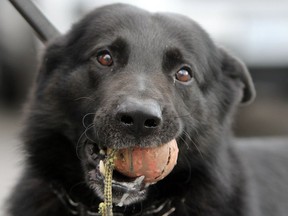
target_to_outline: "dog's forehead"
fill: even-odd
[[[128,61],[130,67],[144,67],[151,66],[151,71],[160,71],[168,66],[172,68],[181,64],[186,64],[193,65],[194,68],[202,68],[204,73],[208,69],[209,59],[213,59],[218,55],[214,44],[206,32],[195,22],[189,18],[181,15],[170,13],[152,13],[132,6],[119,4],[99,8],[89,14],[73,27],[68,37],[67,47],[77,50],[76,59],[88,59],[100,50],[108,48],[117,41],[121,41],[120,48],[124,48],[117,52],[117,56],[121,56],[125,66]],[[178,61],[179,57],[181,57],[181,61]],[[176,58],[176,65],[174,63]],[[169,58],[166,58],[167,54]]]
[[[118,38],[124,38],[134,49],[151,50],[159,51],[172,47],[179,47],[183,50],[191,48],[196,51],[201,43],[205,43],[205,32],[196,24],[191,20],[183,16],[175,14],[167,14],[157,13],[155,14],[132,6],[120,4],[116,4],[97,9],[88,15],[77,27],[81,29],[86,29],[84,37],[86,41],[94,41],[95,45],[100,43],[105,44],[111,43]]]
[[[104,24],[101,20],[101,25],[95,26],[94,30],[98,32],[95,38],[91,33],[91,39],[101,43],[108,43],[114,41],[118,38],[122,38],[126,40],[131,46],[139,47],[147,49],[149,46],[154,47],[156,43],[158,48],[163,47],[169,43],[172,44],[176,42],[167,34],[165,34],[159,22],[153,21],[152,15],[148,14],[143,15],[139,14],[135,17],[130,12],[125,14],[117,14],[113,15],[113,19],[107,19]],[[106,17],[94,17],[100,20]]]

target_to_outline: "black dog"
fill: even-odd
[[[245,66],[241,62],[213,43],[205,31],[194,22],[183,16],[172,14],[152,14],[131,6],[119,4],[99,8],[91,13],[73,27],[68,34],[55,40],[48,46],[32,96],[27,115],[26,127],[23,133],[23,140],[27,157],[26,169],[18,185],[12,193],[9,211],[12,216],[39,216],[98,215],[98,206],[103,198],[103,177],[99,170],[98,163],[103,155],[99,149],[114,148],[118,149],[135,146],[147,147],[158,146],[176,138],[179,149],[179,158],[174,170],[164,179],[153,185],[144,185],[139,178],[131,178],[115,173],[113,183],[113,199],[115,215],[167,215],[240,216],[287,215],[288,205],[284,205],[287,200],[287,168],[282,176],[280,171],[284,163],[277,169],[277,162],[283,162],[287,154],[279,155],[272,151],[264,156],[254,147],[241,149],[234,145],[231,131],[232,117],[239,103],[246,103],[252,100],[255,94],[250,76]],[[267,161],[269,157],[276,160]],[[251,166],[256,171],[250,171]]]

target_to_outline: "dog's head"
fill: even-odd
[[[89,14],[73,27],[71,31],[50,44],[47,49],[37,81],[29,115],[28,130],[38,147],[28,144],[32,162],[38,170],[45,169],[45,174],[49,176],[49,171],[57,174],[72,186],[82,179],[98,197],[103,198],[103,178],[98,168],[100,149],[113,148],[119,149],[136,146],[145,147],[154,147],[176,139],[180,150],[178,163],[171,174],[154,186],[143,185],[141,181],[121,175],[116,173],[113,182],[113,202],[127,205],[144,199],[151,188],[170,180],[185,181],[189,175],[188,169],[192,169],[193,163],[197,164],[197,159],[204,160],[209,157],[211,151],[219,145],[222,134],[229,132],[231,117],[237,104],[249,102],[254,96],[254,88],[249,74],[244,64],[221,48],[216,47],[205,31],[189,18],[173,14],[152,14],[134,7],[120,4],[100,8]],[[49,145],[45,146],[39,143],[44,136]],[[47,168],[47,163],[63,168]],[[55,141],[47,141],[50,137],[54,137]],[[53,155],[52,161],[47,152]]]

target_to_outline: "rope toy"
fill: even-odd
[[[104,190],[104,202],[101,202],[99,205],[99,213],[103,216],[113,216],[113,212],[112,195],[112,179],[113,175],[114,163],[115,158],[116,150],[112,150],[107,156],[106,160],[105,161],[105,171]]]

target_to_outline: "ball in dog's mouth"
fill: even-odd
[[[154,183],[166,177],[173,169],[177,162],[178,154],[179,150],[175,138],[169,142],[161,145],[157,147],[143,148],[137,147],[121,149],[117,151],[115,160],[114,161],[115,165],[115,169],[120,173],[126,176],[134,178],[144,176],[144,183]]]
[[[121,149],[116,150],[116,154],[114,158],[114,169],[112,179],[113,202],[118,206],[128,205],[135,202],[143,200],[146,196],[148,187],[166,177],[173,169],[177,162],[178,154],[178,149],[176,140],[174,139],[169,142],[153,148],[153,147],[144,148],[136,147]],[[97,152],[97,147],[93,145],[88,145],[86,149],[91,162],[97,166],[94,168],[92,167],[88,174],[88,179],[90,187],[94,189],[97,195],[104,200],[104,189],[105,185],[104,180],[106,176],[105,171],[105,166],[109,153],[113,149],[99,150]]]

